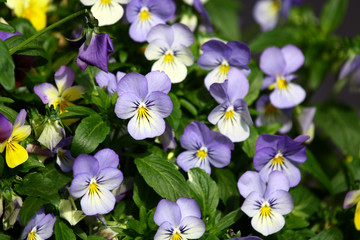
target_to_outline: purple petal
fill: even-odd
[[[7,39],[17,35],[23,35],[19,32],[12,33],[0,31],[0,38],[3,42],[4,41]]]
[[[59,166],[62,171],[64,172],[68,172],[72,171],[75,158],[72,156],[70,151],[69,150],[65,150],[60,148],[61,149],[57,149],[57,157],[56,162]]]
[[[94,157],[87,154],[80,154],[75,160],[73,167],[73,175],[75,176],[83,173],[88,174],[92,176],[95,176],[99,169],[99,164],[98,160]]]
[[[22,234],[21,238],[22,240],[26,239],[28,235],[35,226],[37,221],[37,220],[41,220],[44,216],[45,217],[44,209],[43,205],[34,215],[29,221],[25,227]]]
[[[136,113],[137,115],[138,108],[138,104],[143,100],[134,93],[129,92],[131,93],[124,93],[118,97],[116,105],[114,111],[118,118],[123,119],[127,119],[133,117]]]
[[[71,145],[72,143],[73,137],[71,136],[72,137],[65,138],[60,141],[56,146],[55,148],[61,148],[65,146]]]
[[[286,68],[286,64],[285,59],[280,49],[276,47],[268,47],[270,48],[265,49],[261,55],[260,58],[260,69],[265,73],[272,76],[280,75],[284,74],[283,73]]]
[[[133,73],[126,74],[119,82],[117,88],[117,92],[119,96],[120,96],[125,93],[132,93],[136,94],[139,98],[144,99],[148,93],[148,82],[146,78],[142,75],[138,73],[133,72]]]
[[[109,72],[110,73],[103,72],[105,71],[101,71],[96,75],[95,79],[100,88],[106,87],[107,91],[111,94],[112,94],[116,91],[117,87],[117,82],[116,78],[114,74]]]
[[[228,100],[228,97],[226,91],[228,89],[227,84],[228,86],[228,80],[225,80],[225,82],[220,84],[221,83],[213,83],[210,87],[209,91],[212,96],[217,102],[221,104]]]
[[[196,156],[197,150],[191,150],[180,153],[177,157],[177,163],[183,171],[187,172],[191,169],[196,167],[197,166],[199,161],[202,161]]]
[[[108,34],[95,34],[92,38],[90,43],[88,46],[82,45],[82,48],[79,49],[79,53],[78,58],[82,61],[86,63],[97,67],[106,72],[108,72],[108,66],[109,54],[114,52],[114,49],[110,38]]]
[[[270,173],[268,182],[264,196],[269,199],[268,195],[269,196],[274,192],[278,190],[289,191],[289,189],[290,187],[288,178],[282,172],[278,171],[274,171]]]
[[[256,152],[253,159],[254,164],[254,168],[259,171],[279,152],[273,148],[269,147],[265,147],[256,151]]]
[[[38,95],[44,104],[48,104],[51,100],[57,97],[58,97],[59,93],[57,89],[52,84],[48,83],[43,83],[38,85],[37,84],[34,88],[34,91],[36,95]]]
[[[210,131],[204,123],[196,121],[194,121],[185,127],[183,135],[180,137],[180,141],[182,148],[190,150],[199,150],[201,147],[205,146],[205,139],[210,137]]]
[[[304,63],[305,58],[301,50],[297,47],[293,45],[287,45],[281,49],[281,51],[285,60],[286,64],[286,66],[283,73],[285,74],[289,74],[294,72],[300,68]]]
[[[201,47],[203,53],[199,58],[197,63],[200,67],[204,69],[209,70],[213,69],[218,66],[224,61],[222,60],[226,60],[231,57],[232,52],[231,48],[224,43],[218,40],[211,40],[204,43]]]
[[[96,177],[99,186],[108,190],[112,190],[118,187],[122,183],[123,179],[124,179],[123,174],[120,170],[116,168],[108,167],[109,168],[105,168],[101,169]]]
[[[286,158],[287,159],[296,164],[301,164],[305,162],[307,158],[306,149],[306,147],[305,146],[297,145],[298,146],[294,146],[288,147],[282,151],[283,154]]]
[[[167,152],[168,149],[174,149],[177,147],[177,143],[176,143],[174,130],[171,128],[170,124],[166,121],[165,120],[165,124],[166,126],[165,131],[159,138],[161,144],[162,144],[164,152]]]
[[[67,66],[62,66],[56,71],[55,76],[55,80],[58,90],[60,94],[63,93],[64,90],[72,86],[73,83],[75,78],[75,73],[72,68],[71,68]]]
[[[150,12],[159,17],[163,20],[165,21],[169,21],[173,19],[175,14],[176,7],[175,3],[171,0],[152,0],[147,2],[147,7],[148,7]]]
[[[271,200],[272,202],[272,206],[271,206],[273,210],[281,214],[281,215],[285,215],[289,213],[293,210],[294,206],[293,200],[291,196],[287,191],[281,190],[278,190],[271,192],[268,197],[266,197],[267,200]]]
[[[302,133],[305,134],[308,130],[313,122],[314,117],[316,112],[316,107],[304,107],[306,108],[302,108],[300,115],[297,118],[301,128]]]
[[[166,222],[162,222],[157,231],[154,237],[154,240],[168,240],[170,235],[171,238],[172,233],[174,230],[175,226],[169,222],[165,221]]]
[[[148,96],[144,101],[150,111],[159,116],[162,118],[164,118],[168,117],[171,113],[173,109],[173,105],[169,96],[166,94],[162,92],[157,91],[155,92],[151,92]]]
[[[300,170],[289,161],[285,159],[284,160],[283,167],[281,168],[281,172],[285,174],[287,177],[289,181],[290,187],[294,187],[294,186],[298,185],[301,179],[301,175]],[[269,161],[259,172],[261,177],[264,182],[267,182],[269,178],[270,173],[273,171],[272,162],[273,161]]]
[[[250,217],[252,217],[256,215],[260,209],[261,205],[264,201],[264,199],[262,196],[262,194],[257,191],[251,191],[246,198],[241,207],[241,209],[244,213]],[[259,205],[260,203],[260,207]]]
[[[89,182],[90,182],[92,177],[90,174],[86,173],[75,175],[70,187],[70,192],[73,197],[79,198],[86,194],[88,191],[89,186]]]
[[[257,192],[261,195],[263,195],[265,191],[265,183],[262,181],[258,172],[251,171],[247,171],[240,177],[237,184],[240,194],[245,198],[247,198],[249,194],[253,192]]]
[[[183,45],[187,47],[191,46],[192,45],[194,41],[194,37],[193,33],[186,25],[179,23],[175,23],[175,24],[171,26],[174,34],[174,41],[172,45],[176,46],[177,45]]]
[[[151,43],[152,42],[156,40],[162,40],[166,42],[168,46],[171,46],[173,44],[174,40],[174,33],[171,27],[165,24],[159,24],[157,25],[151,29],[147,36],[147,42]]]
[[[53,233],[53,229],[56,219],[56,217],[55,216],[51,214],[47,214],[45,217],[40,220],[37,224],[37,229],[36,233],[43,239],[47,239],[51,237]]]
[[[164,24],[165,22],[160,18],[150,13],[150,19],[148,20],[141,20],[137,17],[133,23],[132,21],[132,23],[129,30],[129,34],[132,39],[137,42],[145,42],[148,34],[153,27],[159,24]]]
[[[310,137],[306,135],[300,135],[297,137],[292,141],[299,143],[300,144],[304,142],[305,142],[310,139]]]
[[[201,218],[201,212],[199,207],[197,203],[194,199],[185,197],[184,197],[177,199],[176,203],[179,207],[181,212],[181,219],[183,219],[186,217],[190,216],[194,217]]]
[[[219,141],[214,141],[207,145],[208,151],[208,159],[211,164],[215,167],[218,168],[222,168],[230,164],[231,158],[231,152],[228,141],[233,145],[231,141],[231,140],[226,137],[225,138],[223,138],[228,140],[224,143],[223,143]]]
[[[11,135],[13,127],[11,123],[4,115],[0,113],[0,127],[1,125],[0,132],[0,143],[1,143],[8,139]]]
[[[360,190],[352,190],[354,191],[349,191],[346,195],[344,200],[343,207],[345,209],[349,208],[353,206],[359,202],[360,200]]]
[[[276,107],[281,109],[286,108],[291,108],[296,106],[303,102],[306,96],[306,93],[304,89],[300,86],[296,84],[290,83],[288,83],[288,86],[284,89],[280,89],[276,88],[270,95],[270,100],[272,104]]]
[[[199,239],[205,232],[206,228],[205,224],[202,219],[195,217],[188,216],[190,217],[183,218],[180,223],[179,228],[179,229],[183,229],[182,235],[187,239]]]
[[[24,125],[27,114],[26,110],[24,109],[22,109],[18,114],[14,122],[14,128],[17,127],[22,126]]]
[[[148,85],[148,92],[150,93],[155,91],[159,91],[164,93],[167,94],[171,89],[171,81],[167,75],[163,72],[158,71],[154,71],[149,73],[144,77],[147,79]]]
[[[249,88],[249,82],[245,75],[239,70],[235,68],[231,68],[228,73],[227,95],[230,102],[234,102],[237,99],[242,99],[247,95]]]
[[[99,194],[97,193],[89,194],[89,192],[84,195],[80,202],[82,211],[87,215],[106,214],[113,210],[113,209],[115,205],[115,198],[113,194],[108,190],[104,188],[99,187]]]
[[[271,84],[276,83],[276,77],[272,76],[267,76],[269,77],[265,77],[263,80],[261,90],[264,90],[268,88]]]
[[[237,41],[231,41],[227,43],[227,47],[228,46],[231,48],[232,52],[231,56],[229,60],[229,65],[247,69],[249,70],[248,65],[249,64],[251,55],[250,54],[250,50],[247,44]]]
[[[281,137],[282,136],[267,134],[261,134],[258,138],[256,144],[256,151],[257,151],[262,148],[269,147],[276,149],[277,149],[278,142]]]
[[[207,11],[203,5],[201,1],[202,0],[194,0],[194,5],[195,9],[199,12],[202,19],[204,26],[205,24],[206,29],[209,33],[213,33],[213,28],[212,26],[210,17]]]
[[[351,58],[345,62],[345,63],[341,69],[340,72],[338,79],[341,79],[355,71],[360,65],[360,55],[356,55],[358,56]]]
[[[117,168],[119,164],[119,159],[118,155],[111,149],[108,148],[104,149],[103,149],[97,152],[94,156],[98,161],[99,163],[99,170],[110,167],[113,168]]]
[[[127,74],[119,71],[116,73],[116,83],[118,84],[122,78]]]
[[[175,203],[166,199],[162,199],[158,204],[156,210],[154,214],[154,219],[155,223],[159,226],[163,224],[164,222],[168,222],[172,224],[174,226],[178,226],[181,220],[181,211],[178,205]]]

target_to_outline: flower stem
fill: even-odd
[[[53,29],[62,24],[70,20],[86,13],[87,12],[87,8],[83,10],[79,11],[70,15],[51,25],[45,28],[33,35],[29,38],[22,42],[20,44],[9,50],[10,54],[11,55],[21,49],[33,40],[35,39],[46,32]]]

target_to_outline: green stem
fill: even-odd
[[[51,25],[45,28],[33,35],[29,38],[22,42],[20,44],[9,50],[10,54],[11,55],[12,55],[16,52],[21,49],[33,40],[35,39],[44,33],[55,28],[60,25],[70,20],[86,13],[87,10],[85,9],[80,11],[79,11],[70,15]]]

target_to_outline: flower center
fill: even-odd
[[[234,108],[233,106],[229,106],[227,110],[226,111],[225,115],[225,119],[233,119],[234,115]]]
[[[173,235],[171,240],[182,240],[182,238],[179,232],[177,232],[174,234]]]
[[[285,89],[287,88],[288,84],[286,80],[287,79],[282,78],[284,77],[278,76],[277,79],[277,85],[280,90]]]
[[[261,218],[266,217],[272,216],[271,215],[271,209],[268,203],[267,202],[261,207],[260,212]]]
[[[206,147],[202,147],[201,149],[197,151],[196,156],[202,160],[206,158],[207,154],[207,149]]]
[[[89,185],[89,193],[90,195],[94,194],[98,194],[100,191],[97,183],[95,179],[92,179]]]
[[[143,7],[141,10],[139,15],[140,21],[148,20],[150,19],[150,15],[149,11],[147,7]]]
[[[110,4],[111,4],[111,0],[101,0],[101,5]]]
[[[229,64],[225,61],[223,61],[220,67],[220,73],[226,75],[227,75],[230,69],[230,68]]]
[[[149,111],[144,103],[142,103],[138,108],[138,113],[139,119],[140,119],[144,118],[149,119],[150,115],[149,116]]]
[[[36,240],[35,233],[36,232],[30,232],[28,235],[28,240]]]
[[[174,61],[174,57],[173,54],[169,53],[167,53],[166,55],[165,53],[164,62],[167,63],[171,63]]]
[[[272,160],[271,167],[272,165],[275,169],[274,170],[278,169],[277,168],[281,169],[282,168],[284,164],[284,160],[283,155],[279,152]]]
[[[272,6],[272,10],[276,12],[278,12],[281,6],[281,1],[279,0],[275,0],[274,2],[273,0]]]

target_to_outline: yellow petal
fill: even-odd
[[[16,142],[12,141],[7,144],[6,153],[6,161],[7,165],[11,168],[13,168],[25,162],[28,158],[28,154],[24,147],[23,147]]]
[[[37,8],[41,9],[45,12],[47,12],[49,7],[50,1],[51,0],[30,0],[29,2],[29,6],[34,7],[32,8]]]
[[[37,31],[41,30],[46,27],[46,23],[47,21],[46,17],[46,13],[45,9],[34,7],[30,6],[30,7],[25,9],[23,13],[22,17],[28,19],[32,24]]]
[[[0,143],[0,152],[1,154],[4,150],[7,144],[7,140],[3,141],[5,142]]]
[[[83,88],[79,86],[72,86],[64,91],[61,97],[67,101],[71,101],[70,102],[80,99],[80,95],[84,94],[85,92]]]
[[[17,142],[25,140],[30,134],[31,132],[31,127],[29,125],[25,125],[20,127],[15,127],[12,132],[12,141],[17,141]]]
[[[355,226],[357,230],[360,230],[360,202],[358,202],[356,208],[354,219]]]

